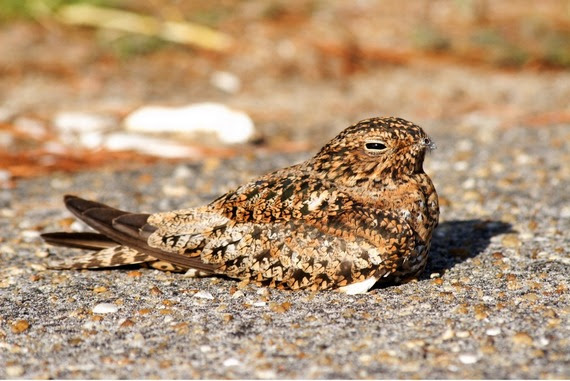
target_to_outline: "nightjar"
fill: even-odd
[[[50,268],[67,269],[104,268],[144,262],[155,268],[172,271],[185,271],[190,275],[222,275],[261,285],[293,290],[304,289],[316,290],[337,289],[349,293],[367,292],[378,280],[398,281],[404,278],[417,276],[425,267],[433,231],[438,223],[439,214],[438,197],[432,182],[423,169],[425,154],[435,145],[420,127],[403,119],[390,117],[363,120],[347,128],[326,145],[312,158],[302,163],[264,175],[225,194],[205,206],[151,214],[135,214],[69,195],[64,198],[66,207],[76,216],[98,232],[49,233],[41,235],[47,243],[92,250],[87,254],[50,264]]]

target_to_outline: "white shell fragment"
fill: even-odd
[[[233,110],[221,104],[213,103],[200,103],[177,108],[171,107],[149,106],[143,107],[133,112],[123,121],[127,130],[142,133],[178,133],[182,134],[213,133],[224,143],[242,143],[248,141],[254,134],[254,124],[251,118],[244,112]]]
[[[109,303],[100,303],[95,306],[92,311],[93,313],[100,314],[114,313],[118,311],[118,307],[116,305]]]
[[[193,295],[193,296],[197,298],[199,298],[213,300],[214,298],[212,294],[206,291],[200,291]]]

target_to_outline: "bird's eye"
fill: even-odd
[[[365,147],[367,151],[375,152],[379,152],[384,150],[387,148],[385,143],[381,141],[369,141],[365,143]]]

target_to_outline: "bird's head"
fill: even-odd
[[[404,181],[414,174],[423,173],[423,163],[426,151],[436,148],[434,144],[421,127],[403,119],[390,117],[388,118],[372,118],[361,121],[347,128],[322,148],[314,158],[309,161],[309,165],[324,178],[340,185],[351,187],[362,187],[387,185],[391,182]]]

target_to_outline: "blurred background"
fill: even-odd
[[[544,128],[554,123],[570,123],[570,0],[414,0],[359,0],[355,1],[295,0],[145,0],[0,0],[0,186],[10,189],[18,179],[44,175],[54,171],[79,171],[102,167],[122,168],[160,161],[187,161],[277,152],[314,151],[343,128],[365,117],[393,115],[409,119],[440,135],[467,126],[483,125],[506,129],[522,125]]]

